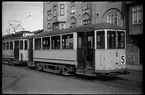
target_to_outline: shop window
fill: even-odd
[[[105,49],[105,32],[103,31],[97,31],[97,39],[96,37],[97,41],[97,49]]]
[[[35,50],[40,50],[41,48],[41,38],[36,38],[35,41]]]
[[[62,49],[73,49],[73,34],[69,34],[67,35],[63,35],[62,38]]]
[[[51,37],[51,43],[52,49],[60,49],[60,36],[55,36]]]
[[[43,49],[50,49],[50,37],[44,37],[46,38],[42,38],[43,44]]]

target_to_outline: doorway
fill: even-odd
[[[78,38],[77,43],[77,69],[76,73],[83,74],[93,74],[95,69],[95,59],[94,61],[95,57],[95,53],[94,42],[94,31],[90,31],[92,32],[78,32],[77,35],[77,40]]]

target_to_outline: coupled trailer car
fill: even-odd
[[[46,71],[64,74],[64,75],[73,74],[93,75],[94,76],[100,74],[106,74],[104,75],[113,74],[123,74],[127,72],[126,61],[126,32],[124,28],[114,25],[107,23],[100,23],[96,24],[88,25],[67,29],[64,29],[40,33],[30,37],[28,37],[30,45],[29,46],[29,58],[28,67],[37,68],[35,69]]]

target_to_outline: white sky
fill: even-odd
[[[25,30],[32,31],[43,29],[43,2],[2,2],[2,35],[3,35],[7,34],[6,30],[8,27],[9,26],[8,21],[10,20],[14,20],[21,21],[22,23],[21,25]],[[31,15],[30,17],[28,16]]]

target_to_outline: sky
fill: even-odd
[[[16,22],[12,22],[11,20],[20,21],[23,23],[20,23],[22,27],[26,30],[30,31],[34,31],[38,30],[43,29],[43,2],[2,2],[2,35],[4,35],[9,34],[6,31],[9,26],[9,23],[16,24]]]

